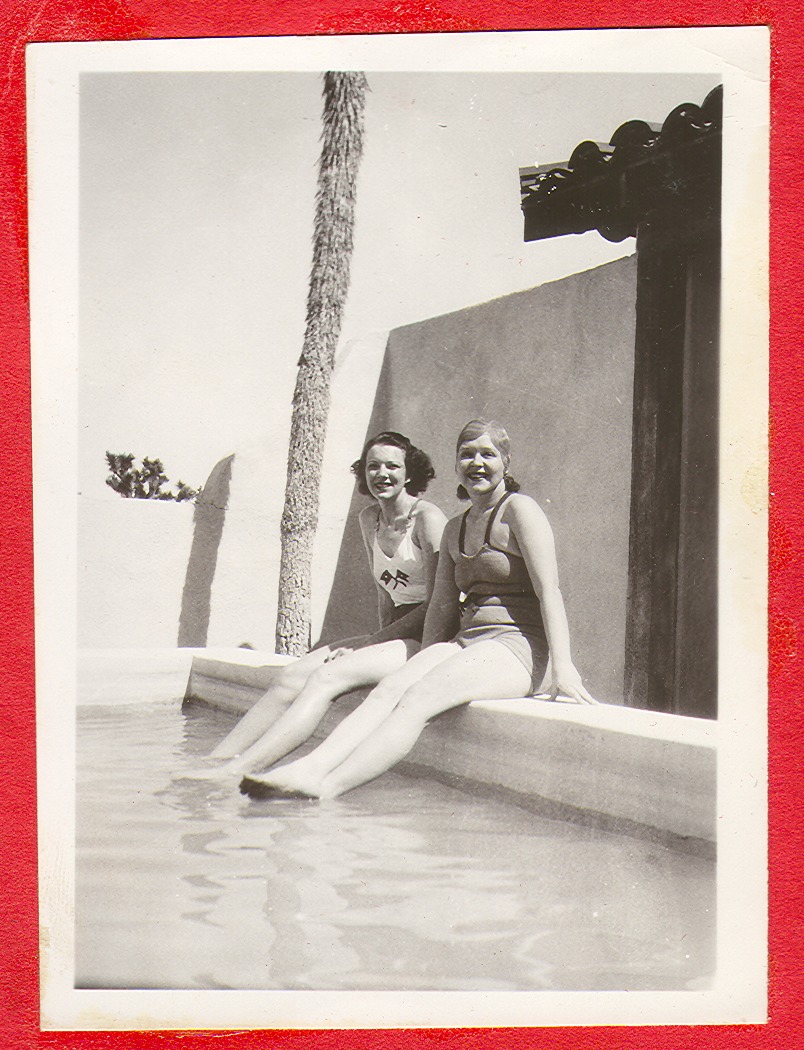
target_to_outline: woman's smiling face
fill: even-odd
[[[393,445],[374,445],[368,450],[365,460],[365,479],[370,495],[377,499],[388,500],[396,498],[401,494],[408,479],[406,468],[404,451]]]
[[[503,457],[492,441],[488,434],[483,434],[478,437],[464,442],[459,447],[457,457],[457,471],[460,481],[469,493],[482,494],[492,491],[503,481],[506,467]]]

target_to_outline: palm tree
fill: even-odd
[[[309,648],[312,547],[318,519],[321,466],[330,400],[330,383],[348,288],[353,241],[356,180],[363,147],[363,116],[367,83],[362,72],[326,72],[323,79],[323,127],[315,215],[312,264],[306,314],[306,328],[293,400],[285,500],[281,524],[281,553],[276,638],[276,653],[301,655]]]

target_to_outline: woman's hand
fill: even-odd
[[[372,645],[375,641],[374,637],[370,635],[365,635],[361,636],[356,636],[341,640],[330,647],[324,659],[324,664],[339,658],[350,654],[365,647]]]
[[[599,704],[584,687],[579,673],[572,663],[567,666],[554,668],[551,687],[549,693],[549,701],[555,701],[559,695],[569,698],[580,704],[595,705]]]
[[[331,662],[341,657],[348,655],[353,652],[354,652],[356,647],[348,646],[341,646],[332,650],[325,658],[325,663]]]

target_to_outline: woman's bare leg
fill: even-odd
[[[266,692],[240,720],[223,740],[212,750],[210,758],[228,759],[240,754],[256,742],[269,728],[300,693],[313,672],[323,665],[334,648],[365,641],[357,638],[311,650],[304,656],[284,666],[278,673],[274,682]]]
[[[394,673],[384,677],[359,707],[346,717],[316,749],[303,757],[259,776],[249,776],[242,786],[247,792],[250,784],[258,792],[261,786],[275,787],[285,791],[297,791],[316,796],[321,783],[328,774],[339,765],[385,720],[407,690],[434,667],[460,650],[454,643],[440,643],[429,647],[411,658],[406,664]]]
[[[357,688],[374,685],[384,677],[403,667],[408,659],[418,651],[419,643],[412,640],[397,639],[356,650],[325,663],[313,670],[302,689],[286,709],[256,742],[219,769],[219,774],[244,773],[271,765],[295,749],[310,738],[335,699]]]
[[[440,664],[407,690],[396,707],[375,731],[339,766],[323,780],[317,793],[322,798],[334,797],[375,778],[395,765],[410,752],[428,721],[447,710],[478,699],[499,699],[524,695],[531,689],[531,674],[510,650],[496,642],[488,641],[469,647]]]

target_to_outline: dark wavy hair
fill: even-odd
[[[408,477],[405,488],[410,495],[418,495],[426,490],[429,483],[435,476],[435,471],[429,456],[415,445],[405,436],[397,432],[383,431],[369,438],[364,445],[360,458],[352,464],[351,471],[356,476],[358,491],[364,495],[370,495],[365,476],[367,454],[372,447],[379,445],[390,445],[398,448],[404,452],[406,473]]]
[[[506,431],[500,424],[493,420],[480,418],[471,420],[464,426],[459,435],[456,444],[456,457],[463,442],[474,440],[487,434],[503,460],[505,472],[504,477],[505,489],[510,492],[519,492],[521,485],[508,471],[511,456],[510,447],[510,440]],[[457,495],[459,499],[464,501],[469,499],[468,492],[462,484],[457,487]]]

